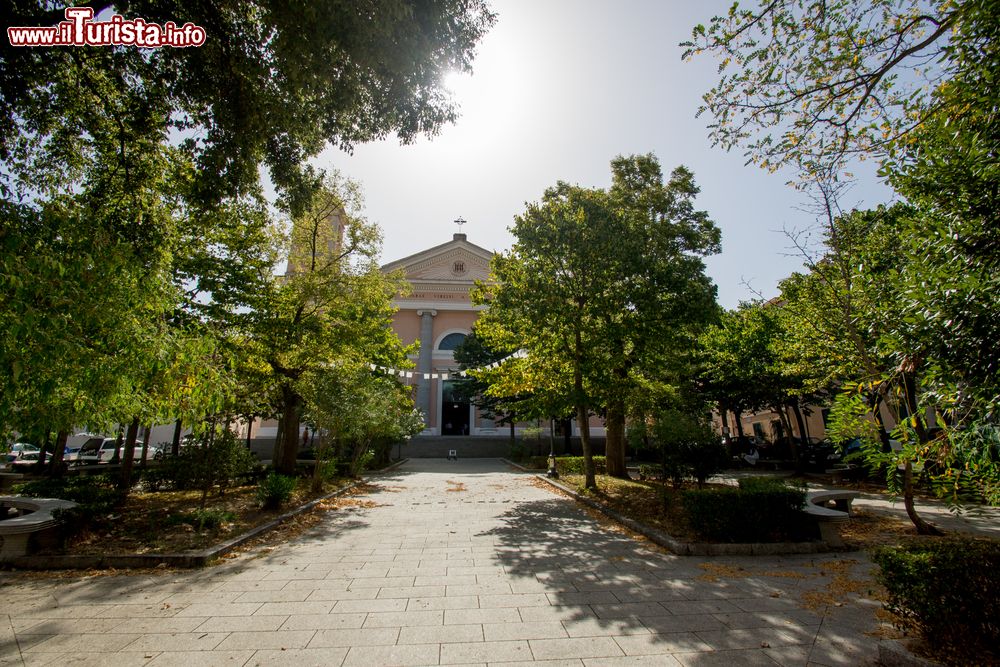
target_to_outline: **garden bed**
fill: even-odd
[[[563,475],[558,481],[563,490],[576,494],[579,500],[596,505],[616,520],[627,519],[626,525],[677,553],[695,555],[801,553],[831,550],[826,543],[818,541],[755,543],[751,544],[716,542],[702,538],[692,528],[684,512],[680,498],[681,490],[674,489],[668,484],[650,480],[641,481],[620,479],[599,475],[597,479],[598,491],[581,493],[584,481],[583,475]],[[836,526],[845,546],[837,550],[863,550],[882,545],[897,544],[902,540],[916,537],[915,531],[908,521],[855,508],[850,520]],[[730,488],[725,485],[709,485],[705,488]],[[659,533],[659,538],[649,533]]]

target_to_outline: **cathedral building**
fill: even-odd
[[[385,272],[401,271],[411,288],[410,292],[395,299],[394,304],[398,309],[393,318],[393,328],[405,345],[420,340],[420,351],[413,359],[416,365],[412,380],[416,405],[426,417],[425,435],[494,435],[499,432],[493,422],[483,418],[476,408],[453,394],[454,378],[459,369],[454,359],[454,350],[471,331],[482,307],[472,305],[470,292],[476,280],[486,280],[493,252],[469,242],[465,233],[456,233],[450,241],[387,264],[382,267]]]

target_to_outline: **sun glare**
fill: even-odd
[[[442,82],[443,87],[454,94],[464,87],[470,79],[470,74],[456,70],[450,70],[443,75]]]

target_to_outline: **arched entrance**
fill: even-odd
[[[471,406],[468,400],[456,394],[454,390],[456,382],[451,381],[444,381],[442,389],[441,422],[441,435],[466,435],[470,434],[471,412]]]

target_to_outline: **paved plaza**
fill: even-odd
[[[857,665],[872,661],[877,653],[877,602],[868,597],[871,565],[861,553],[757,558],[680,558],[629,536],[548,489],[531,475],[520,473],[495,460],[411,460],[398,470],[372,479],[377,489],[358,506],[329,512],[324,524],[274,549],[259,548],[217,566],[198,571],[55,577],[0,572],[0,665],[293,665],[297,666],[480,665],[578,667],[633,665]]]

